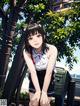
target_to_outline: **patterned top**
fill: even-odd
[[[37,53],[35,49],[33,49],[32,52],[32,59],[35,65],[36,70],[40,71],[41,70],[45,70],[47,68],[48,62],[48,58],[46,54],[46,50],[44,54],[43,52]]]

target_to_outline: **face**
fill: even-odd
[[[41,49],[43,41],[42,35],[38,32],[36,32],[33,36],[31,33],[28,39],[29,45],[37,50],[40,49]]]

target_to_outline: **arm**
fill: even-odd
[[[44,80],[44,81],[42,92],[43,90],[46,94],[50,83],[52,72],[56,62],[57,54],[57,50],[55,46],[53,46],[49,48],[50,50],[49,51],[50,55],[47,68],[46,73]]]
[[[43,85],[41,97],[40,102],[42,105],[46,104],[44,105],[49,105],[50,106],[50,100],[48,98],[47,91],[51,80],[52,72],[56,62],[57,54],[57,50],[55,46],[50,46],[49,49],[49,57],[48,66],[47,67],[45,76]]]
[[[40,88],[37,76],[36,72],[35,67],[31,58],[30,54],[24,50],[23,53],[24,58],[27,65],[30,71],[32,80],[35,88],[36,90],[36,92],[40,92]]]

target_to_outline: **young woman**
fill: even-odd
[[[42,25],[34,24],[32,25],[28,28],[26,32],[27,32],[27,35],[25,43],[25,48],[23,52],[23,54],[24,58],[29,70],[29,89],[30,101],[29,106],[50,106],[50,102],[52,95],[53,97],[54,89],[54,80],[53,75],[54,77],[54,71],[57,55],[57,48],[53,45],[46,43],[45,38],[45,33],[42,27],[40,26]]]

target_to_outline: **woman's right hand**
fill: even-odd
[[[33,106],[37,106],[36,105],[37,102],[38,104],[40,99],[41,93],[40,91],[36,91],[32,99],[31,98],[31,103]]]

